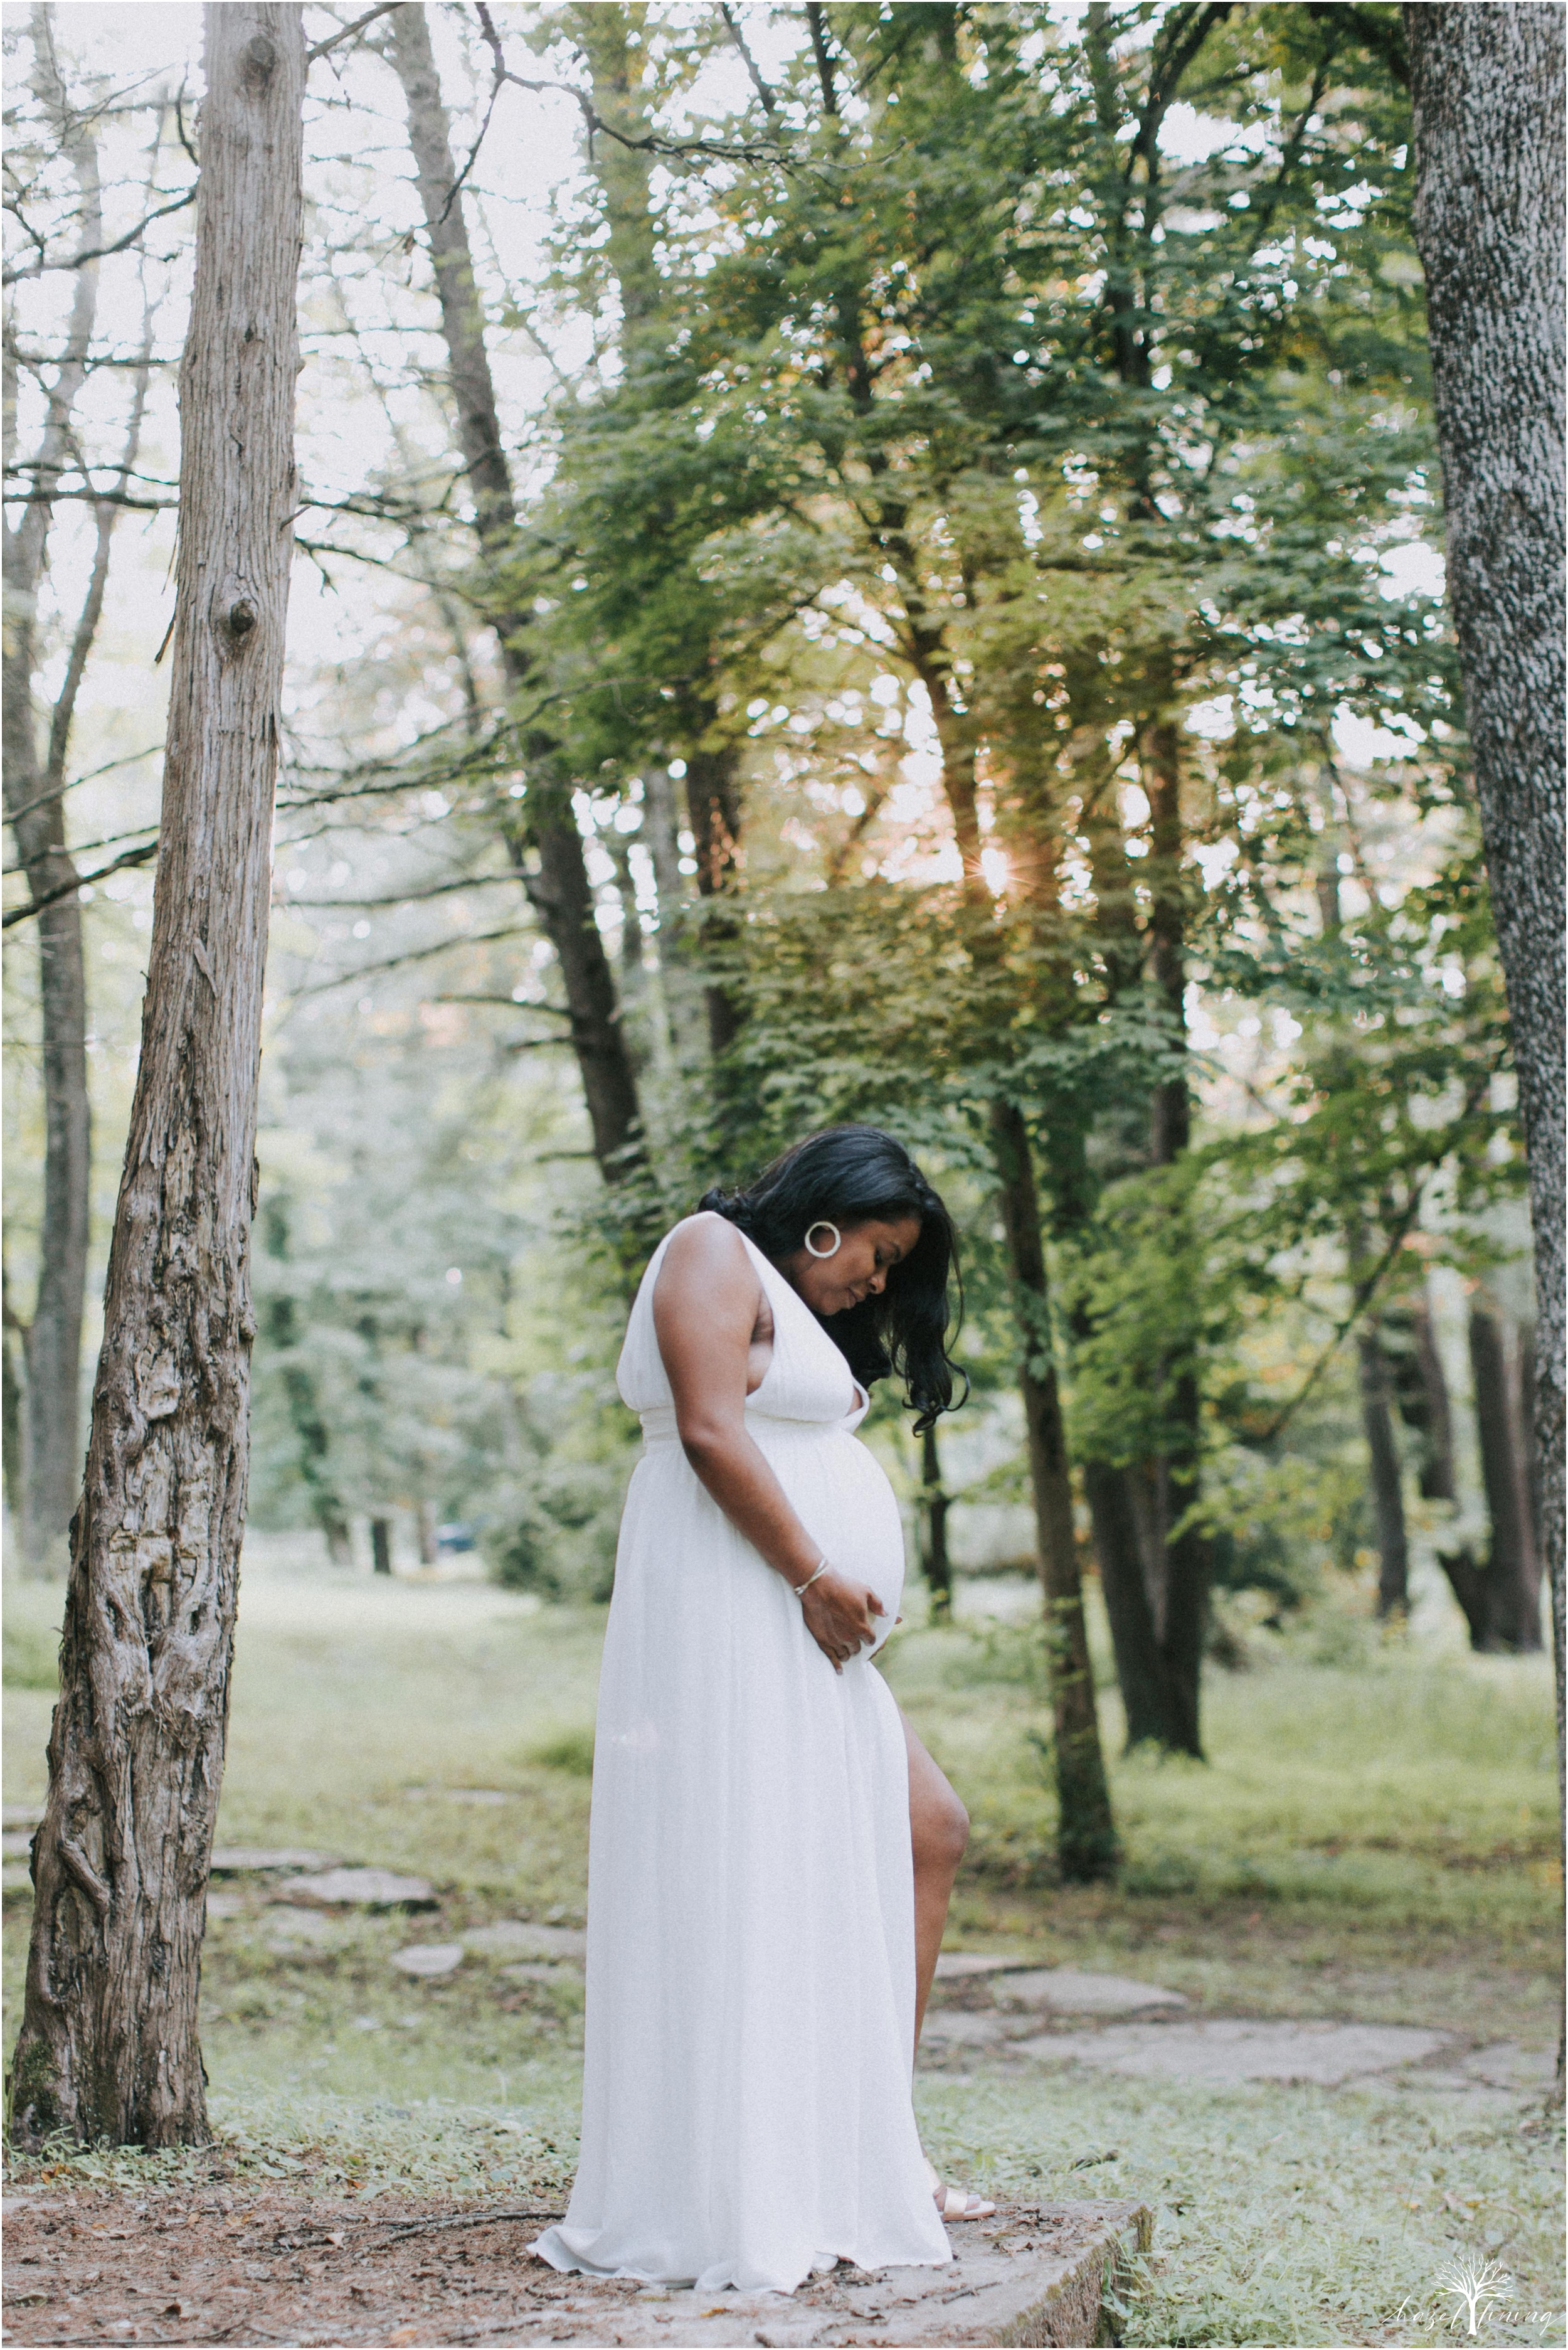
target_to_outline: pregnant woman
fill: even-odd
[[[617,1379],[646,1437],[625,1508],[600,1683],[591,1817],[582,2154],[568,2211],[533,2248],[556,2267],[653,2281],[787,2292],[841,2256],[867,2269],[950,2261],[943,2219],[981,2218],[993,2208],[941,2183],[920,2153],[910,2096],[913,2052],[968,1823],[961,1803],[902,1717],[871,1657],[897,1617],[905,1570],[899,1514],[886,1476],[855,1434],[875,1378],[895,1370],[921,1416],[950,1404],[953,1373],[944,1352],[953,1229],[942,1202],[897,1141],[875,1128],[848,1125],[809,1137],[735,1196],[713,1192],[655,1251],[634,1304]]]

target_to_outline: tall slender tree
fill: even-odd
[[[507,827],[507,842],[524,889],[559,963],[597,1159],[607,1182],[618,1185],[646,1167],[639,1089],[610,965],[595,917],[595,899],[557,741],[542,723],[526,716],[526,703],[537,696],[531,641],[534,619],[532,592],[520,603],[508,597],[506,558],[519,526],[514,487],[503,439],[463,201],[452,155],[451,130],[421,0],[407,0],[391,12],[390,54],[402,88],[446,349],[452,402],[484,574],[484,601],[498,635],[508,691],[520,705],[520,742],[527,794]]]
[[[1564,15],[1556,5],[1406,5],[1417,184],[1414,226],[1427,284],[1435,405],[1445,493],[1448,579],[1498,939],[1507,989],[1529,1171],[1537,1305],[1535,1412],[1543,1557],[1552,1594],[1561,1773],[1564,1751],[1564,918],[1565,808],[1563,286],[1564,159]]]
[[[45,427],[32,469],[30,498],[16,525],[4,528],[4,784],[5,809],[37,915],[45,1143],[36,1293],[31,1315],[21,1329],[25,1370],[22,1544],[35,1559],[63,1544],[81,1471],[79,1396],[80,1337],[88,1237],[90,1121],[87,1069],[87,1002],[81,912],[67,837],[63,792],[65,751],[82,666],[76,645],[51,721],[49,752],[41,758],[34,681],[37,661],[36,600],[47,557],[53,493],[72,459],[72,414],[87,372],[98,300],[98,263],[89,259],[77,271],[61,361],[47,396]],[[91,121],[71,107],[56,58],[50,9],[38,5],[32,16],[33,76],[36,92],[76,172],[81,250],[91,254],[102,242],[102,206],[97,144]],[[16,359],[11,320],[6,318],[5,357],[5,466],[14,463]],[[91,594],[75,635],[89,644],[98,621]]]
[[[294,441],[305,55],[300,6],[275,0],[212,0],[206,9],[195,277],[181,382],[182,452],[175,633],[157,883],[139,1068],[112,1240],[85,1484],[76,1514],[45,1815],[33,1845],[35,1912],[12,2093],[13,2132],[26,2143],[49,2131],[158,2146],[202,2140],[207,2127],[196,2006],[207,1880],[223,1765],[248,1461],[249,1255],[272,818],[296,484]]]

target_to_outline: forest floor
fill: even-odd
[[[1548,1669],[1540,1660],[1476,1659],[1442,1642],[1380,1646],[1365,1626],[1326,1619],[1292,1641],[1255,1640],[1251,1670],[1210,1673],[1207,1765],[1116,1763],[1113,1784],[1127,1859],[1115,1888],[1053,1887],[1039,1643],[1031,1620],[977,1612],[967,1622],[898,1635],[888,1678],[970,1805],[975,1828],[948,1947],[1029,1971],[944,1975],[917,2086],[924,2137],[947,2173],[1011,2199],[1140,2197],[1156,2209],[1155,2253],[1122,2322],[1128,2344],[1415,2344],[1455,2338],[1441,2275],[1456,2258],[1495,2261],[1507,2288],[1476,2340],[1562,2343],[1560,2128],[1543,2094],[1556,2037],[1562,1953]],[[583,1991],[571,1945],[583,1914],[591,1719],[602,1618],[475,1584],[333,1574],[296,1544],[255,1541],[247,1555],[220,1846],[296,1850],[427,1877],[431,1908],[327,1908],[287,1895],[288,1869],[241,1869],[215,1880],[204,1970],[202,2035],[216,2143],[171,2157],[58,2148],[10,2165],[8,2334],[20,2342],[499,2340],[533,2303],[567,2316],[576,2288],[518,2260],[518,2221],[396,2236],[383,2220],[560,2209],[574,2161]],[[42,1795],[58,1586],[6,1584],[5,1790],[9,1849]],[[30,1905],[15,1857],[5,1867],[5,1988],[14,2033]],[[1145,2011],[1104,1978],[1173,1995]],[[441,1954],[429,1975],[399,1965],[410,1948]]]

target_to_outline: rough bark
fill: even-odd
[[[1050,1302],[1032,1155],[1023,1118],[1012,1106],[998,1101],[992,1112],[992,1130],[1008,1260],[1023,1354],[1019,1382],[1024,1409],[1050,1665],[1060,1872],[1067,1882],[1089,1882],[1114,1875],[1118,1851],[1100,1742],[1093,1677],[1087,1648],[1067,1451],[1050,1329]]]
[[[527,791],[507,843],[517,874],[559,963],[597,1159],[607,1183],[616,1184],[640,1172],[645,1164],[637,1077],[620,1023],[613,974],[595,916],[595,900],[568,785],[554,771],[556,745],[538,725],[524,722],[521,735]],[[472,495],[475,529],[483,554],[493,567],[504,556],[518,528],[514,487],[502,438],[462,192],[455,192],[450,125],[432,55],[424,6],[411,0],[390,12],[391,57],[404,91],[410,143],[440,306],[460,446]],[[527,642],[533,611],[507,601],[504,579],[493,569],[486,586],[509,690],[514,699],[526,696],[535,671]]]
[[[63,795],[65,754],[85,648],[79,625],[50,733],[49,756],[41,762],[34,688],[37,589],[47,561],[52,511],[47,495],[71,455],[71,415],[85,375],[97,307],[98,266],[90,262],[77,272],[62,360],[50,391],[35,476],[36,496],[4,538],[3,768],[5,807],[37,918],[45,1146],[36,1291],[31,1319],[21,1325],[26,1432],[21,1542],[25,1555],[38,1560],[64,1543],[80,1478],[80,1336],[88,1238],[90,1129],[86,1055],[87,1010],[81,910],[72,884],[78,876],[67,846]],[[80,196],[78,225],[84,249],[101,243],[101,203],[96,144],[85,124],[73,114],[55,68],[49,10],[34,10],[34,79],[73,161]],[[85,644],[90,644],[103,589],[89,584]],[[14,434],[14,398],[7,384],[7,442]]]
[[[1486,1573],[1489,1604],[1487,1645],[1530,1651],[1540,1648],[1540,1565],[1534,1541],[1520,1400],[1501,1317],[1490,1299],[1480,1294],[1472,1301],[1469,1320],[1469,1338],[1482,1473],[1492,1532]]]
[[[1536,1440],[1544,1562],[1552,1588],[1560,1773],[1564,1734],[1563,873],[1564,869],[1563,409],[1564,15],[1559,5],[1407,5],[1417,182],[1414,230],[1426,276],[1436,416],[1445,491],[1448,583],[1500,950],[1508,995],[1530,1181],[1537,1306]]]
[[[1405,1616],[1408,1608],[1408,1549],[1400,1461],[1391,1406],[1392,1385],[1380,1336],[1375,1321],[1361,1327],[1356,1341],[1363,1431],[1366,1441],[1379,1559],[1377,1615],[1386,1621]]]
[[[943,1485],[936,1429],[928,1427],[921,1438],[921,1555],[923,1571],[930,1596],[930,1612],[934,1622],[950,1619],[952,1601],[952,1572],[948,1544],[947,1523],[950,1502]]]
[[[208,2133],[196,2007],[206,1886],[223,1755],[246,1473],[249,1357],[254,1331],[248,1265],[271,828],[296,482],[293,450],[305,56],[299,5],[226,0],[205,10],[206,77],[193,297],[181,380],[182,446],[176,617],[159,864],[139,1069],[110,1253],[84,1491],[76,1514],[45,1816],[34,1844],[35,1914],[13,2087],[13,2130],[28,2142],[48,2130],[154,2146],[202,2141]]]

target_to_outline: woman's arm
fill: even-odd
[[[821,1555],[744,1423],[749,1354],[764,1304],[763,1287],[738,1231],[711,1215],[693,1220],[672,1238],[654,1289],[653,1315],[660,1354],[671,1386],[680,1436],[691,1468],[729,1519],[774,1569],[797,1589],[814,1574]],[[885,1611],[871,1587],[833,1570],[815,1581],[802,1602],[807,1627],[837,1669],[877,1635],[871,1617]]]

